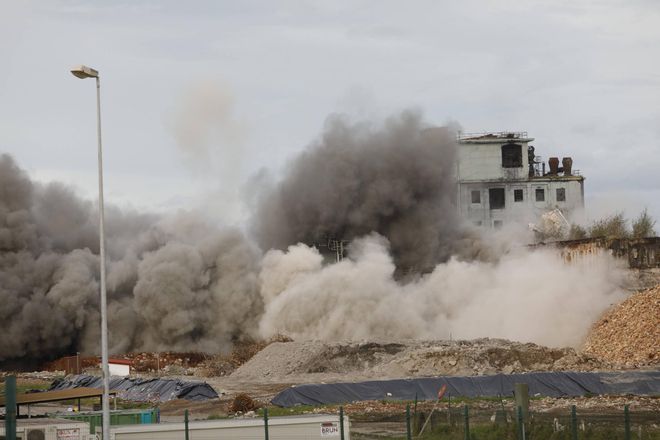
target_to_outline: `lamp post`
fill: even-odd
[[[96,78],[97,104],[97,126],[98,148],[98,170],[99,204],[100,276],[101,329],[102,376],[103,382],[102,409],[102,429],[103,439],[106,440],[110,439],[109,383],[108,344],[106,279],[105,246],[104,219],[103,178],[102,153],[101,128],[100,93],[100,79],[98,70],[81,65],[71,69],[71,73],[75,76],[81,79],[92,78]]]

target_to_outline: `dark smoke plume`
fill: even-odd
[[[110,347],[113,352],[132,350],[191,350],[218,351],[229,347],[233,340],[250,334],[256,328],[262,305],[258,290],[257,275],[260,254],[238,230],[221,230],[184,213],[164,220],[155,216],[122,211],[111,206],[107,208],[108,280]],[[80,200],[70,189],[59,184],[40,185],[33,183],[8,155],[0,157],[0,342],[0,361],[13,358],[42,358],[78,351],[98,354],[99,328],[98,280],[99,276],[97,210],[92,203]]]
[[[456,192],[455,171],[456,135],[447,128],[430,128],[423,124],[419,113],[408,111],[398,116],[389,118],[382,127],[364,123],[353,124],[340,116],[329,117],[322,137],[290,164],[282,181],[262,192],[254,220],[254,228],[257,239],[263,249],[282,249],[299,242],[310,244],[322,242],[328,238],[351,241],[374,231],[387,238],[397,266],[401,268],[429,269],[458,251],[458,241],[463,235],[454,202]]]

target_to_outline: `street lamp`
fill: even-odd
[[[100,256],[101,318],[101,341],[102,363],[103,394],[102,397],[102,432],[104,440],[110,440],[109,429],[110,423],[109,400],[109,380],[108,343],[107,306],[106,282],[105,244],[104,223],[103,175],[102,158],[101,125],[100,98],[100,79],[98,71],[84,65],[80,65],[71,69],[71,73],[75,76],[81,79],[92,78],[96,78],[97,102],[97,125],[98,147],[98,173],[99,195],[99,218]]]

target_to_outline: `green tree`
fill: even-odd
[[[635,220],[632,224],[632,236],[635,238],[639,238],[652,237],[656,235],[654,228],[656,222],[648,213],[646,207]]]

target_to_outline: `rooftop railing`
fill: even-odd
[[[457,139],[460,140],[476,139],[483,138],[488,138],[490,137],[498,139],[523,139],[528,138],[528,133],[526,132],[500,131],[502,132],[487,132],[465,133],[461,132],[457,133]]]

